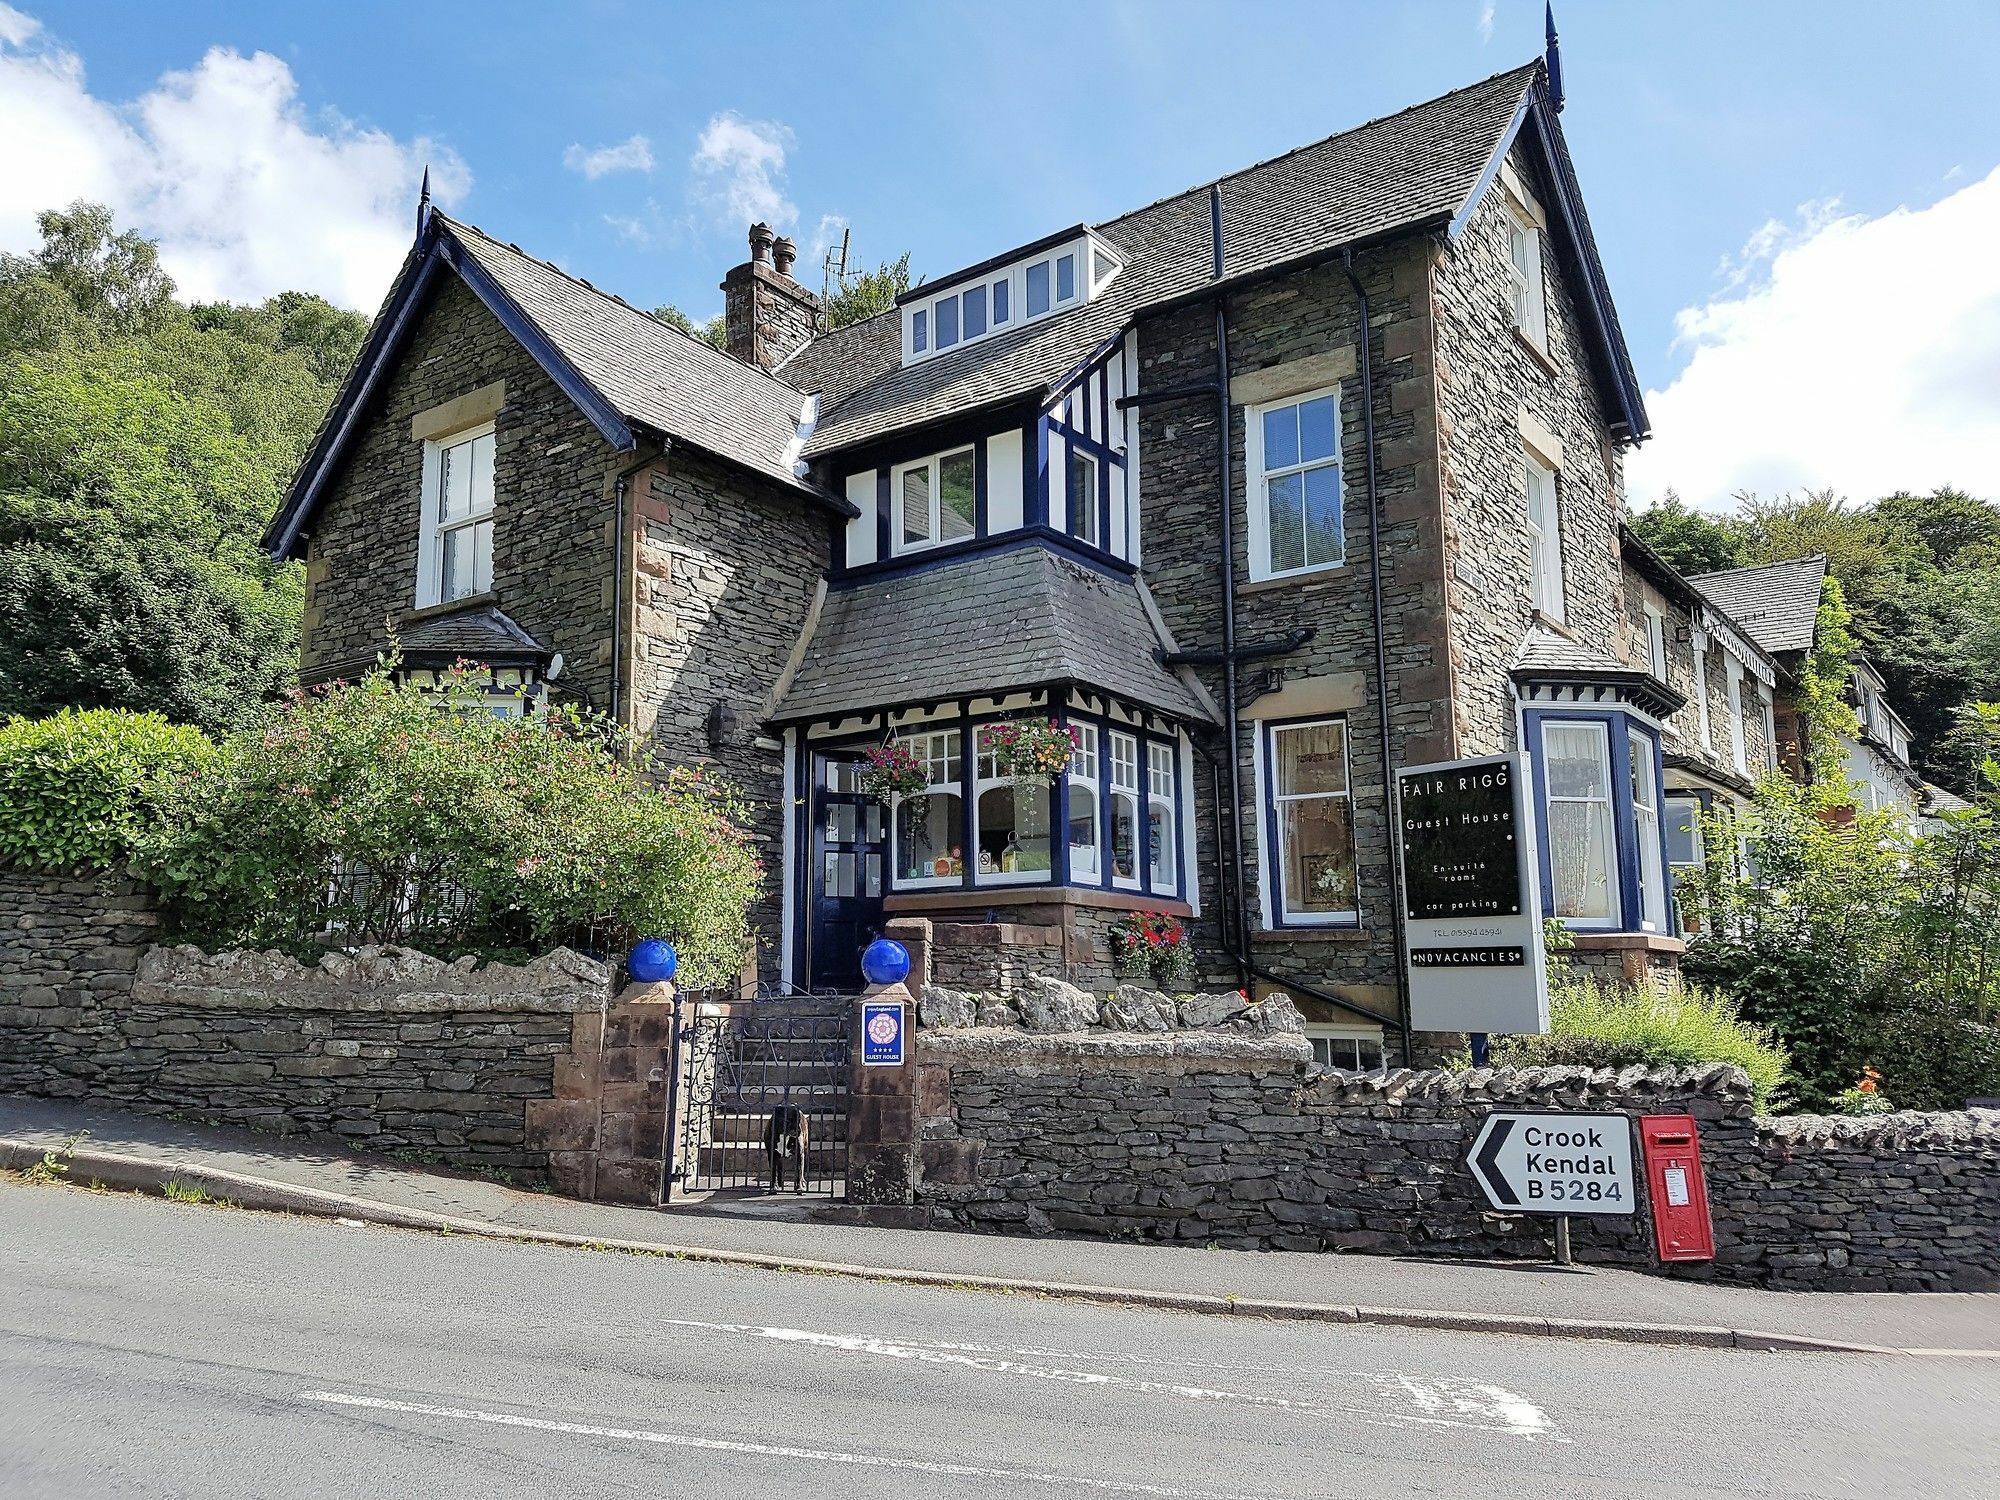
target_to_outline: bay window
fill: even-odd
[[[1149,870],[1150,889],[1157,893],[1171,892],[1177,887],[1178,863],[1176,784],[1174,747],[1165,744],[1147,743]]]
[[[1664,932],[1667,926],[1667,893],[1662,862],[1662,838],[1659,779],[1653,740],[1628,728],[1627,737],[1630,772],[1633,829],[1636,842],[1640,925],[1647,931]]]
[[[1067,493],[1069,532],[1079,540],[1091,545],[1099,545],[1099,469],[1096,457],[1072,445],[1069,450]]]
[[[488,591],[492,586],[495,433],[492,423],[425,445],[424,553],[420,559],[418,605],[445,603]]]
[[[1139,862],[1139,742],[1134,734],[1113,729],[1109,734],[1110,756],[1110,845],[1113,885],[1135,889],[1140,885]]]
[[[900,742],[927,766],[928,788],[920,798],[897,797],[892,825],[894,838],[893,863],[898,885],[916,887],[962,884],[965,867],[962,841],[963,787],[961,776],[962,733],[958,728],[905,735]]]
[[[897,509],[894,551],[899,554],[974,536],[977,528],[977,489],[975,450],[969,448],[903,465],[894,470],[893,488]]]
[[[1672,869],[1699,868],[1703,861],[1703,848],[1700,820],[1703,804],[1699,796],[1692,793],[1669,793],[1666,797],[1666,841],[1668,863]]]
[[[1072,724],[1075,742],[1066,781],[1066,813],[1070,880],[1082,884],[1098,884],[1101,879],[1100,845],[1101,793],[1098,728],[1089,724]]]
[[[1345,721],[1331,720],[1270,726],[1266,745],[1267,833],[1276,878],[1269,883],[1276,898],[1272,915],[1277,924],[1326,925],[1354,921],[1359,910],[1350,772]]]
[[[978,727],[975,784],[976,837],[977,843],[975,882],[982,885],[1047,881],[1051,876],[1050,781],[1044,776],[1023,776],[1017,780],[1001,767],[997,752],[987,746],[987,732],[1000,726],[984,723]]]
[[[1614,926],[1619,918],[1616,845],[1608,725],[1602,721],[1552,722],[1544,724],[1542,738],[1548,829],[1548,858],[1552,891],[1550,915],[1581,924]]]
[[[1345,560],[1338,387],[1246,409],[1246,472],[1249,476],[1250,563],[1252,579],[1277,577],[1341,565]]]

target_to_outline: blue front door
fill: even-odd
[[[887,859],[885,814],[879,801],[859,790],[858,776],[863,762],[858,755],[816,753],[813,758],[811,874],[810,986],[815,989],[852,991],[861,988],[860,951],[881,931]]]

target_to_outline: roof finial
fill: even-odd
[[[418,234],[422,235],[427,228],[431,210],[430,171],[427,163],[423,172],[416,222]]]
[[[1554,19],[1552,0],[1545,0],[1545,36],[1546,40],[1545,63],[1549,81],[1549,92],[1554,111],[1559,114],[1564,107],[1564,93],[1558,35]]]

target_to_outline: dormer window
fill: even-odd
[[[898,554],[918,551],[942,543],[973,537],[978,514],[975,451],[969,448],[900,466],[893,471],[892,490],[897,509],[893,551]]]
[[[947,290],[926,288],[904,296],[905,361],[936,355],[1005,328],[1053,314],[1092,299],[1116,276],[1123,264],[1112,248],[1098,241],[1090,231],[1078,229],[1073,235],[1046,242],[1012,265],[975,270],[976,280],[958,279]]]
[[[424,524],[420,542],[418,606],[447,603],[492,589],[495,432],[491,422],[425,444],[424,481]]]

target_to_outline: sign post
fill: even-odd
[[[1405,961],[1409,975],[1412,1025],[1420,1030],[1541,1034],[1548,1030],[1546,967],[1541,935],[1540,886],[1525,798],[1526,772],[1517,754],[1403,768],[1396,774],[1398,835],[1402,845]]]

